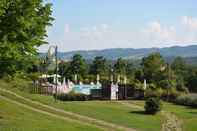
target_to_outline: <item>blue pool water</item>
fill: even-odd
[[[101,89],[101,85],[74,85],[72,90],[77,93],[82,93],[88,95],[90,95],[91,89]]]

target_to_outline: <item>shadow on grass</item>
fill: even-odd
[[[189,106],[188,106],[184,106],[188,109],[197,109],[196,105],[195,107]]]
[[[196,115],[197,115],[197,112],[196,111],[192,111],[188,113],[190,113]]]
[[[134,114],[145,115],[150,115],[148,114],[144,111],[131,111],[130,113]]]

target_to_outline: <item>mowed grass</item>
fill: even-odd
[[[56,104],[56,107],[61,108],[65,110],[74,112],[80,114],[88,116],[117,124],[133,128],[150,131],[157,131],[161,129],[161,125],[160,114],[154,116],[150,115],[145,115],[143,111],[138,109],[129,107],[122,105],[119,103],[108,101],[88,101],[86,102],[60,102]]]
[[[182,127],[184,131],[196,131],[197,129],[197,109],[192,108],[184,106],[175,105],[170,103],[165,103],[163,107],[164,109],[165,110],[171,112],[173,112],[182,122]]]
[[[30,94],[23,93],[23,95],[30,98],[52,106],[66,110],[88,116],[107,121],[121,125],[122,125],[142,130],[150,130],[152,131],[161,130],[161,125],[164,117],[159,114],[155,115],[157,116],[147,115],[143,114],[143,110],[132,108],[122,105],[122,104],[111,101],[96,101],[74,102],[60,102],[62,101],[55,102],[53,97],[49,96],[33,94],[29,95]],[[183,131],[193,131],[197,129],[197,109],[192,108],[184,106],[181,106],[169,103],[163,102],[163,110],[174,113],[179,119],[182,123],[182,125]],[[135,104],[142,107],[144,106],[144,101],[130,101],[131,104]]]
[[[115,124],[124,126],[141,130],[146,131],[156,131],[161,130],[162,118],[160,114],[154,115],[148,115],[144,114],[143,110],[141,110],[123,105],[119,103],[111,101],[85,101],[65,102],[59,101],[55,102],[54,98],[51,96],[42,95],[36,94],[32,94],[22,91],[21,91],[16,88],[10,88],[10,84],[3,83],[2,84],[0,80],[0,87],[2,87],[11,90],[16,93],[33,100],[39,101],[45,104],[58,108],[68,111],[91,117],[97,119],[104,120],[102,121],[110,122]]]
[[[193,108],[185,106],[178,105],[171,103],[163,102],[163,110],[174,113],[179,119],[181,121],[182,125],[182,127],[183,131],[193,131],[197,130],[197,109],[195,108]],[[144,101],[132,101],[130,102],[140,106],[144,106]]]
[[[68,111],[76,113],[94,118],[102,120],[120,125],[137,129],[147,131],[157,131],[161,129],[162,120],[160,119],[162,118],[160,114],[154,115],[156,116],[150,115],[146,115],[143,110],[141,110],[134,108],[129,107],[116,102],[110,101],[79,101],[65,102],[59,101],[55,102],[54,98],[52,96],[48,96],[35,94],[29,94],[21,92],[17,92],[20,93],[20,94],[33,100],[39,101],[45,104],[58,108]]]
[[[65,130],[72,131],[91,131],[96,130],[94,131],[100,130],[95,127],[88,126],[86,125],[80,124],[77,122],[63,120],[52,117],[36,112],[30,110],[14,104],[4,100],[0,98],[0,131],[67,131]]]
[[[30,94],[26,92],[20,91],[16,89],[11,89],[15,92],[21,95],[31,99],[34,100],[39,101],[45,104],[68,111],[91,117],[98,119],[99,119],[120,125],[126,126],[140,130],[150,131],[157,131],[161,130],[161,126],[164,119],[164,118],[160,113],[154,116],[152,115],[147,115],[143,114],[143,110],[137,109],[134,107],[129,107],[125,105],[111,101],[101,101],[69,102],[65,102],[59,101],[55,102],[54,98],[51,96],[42,95],[36,94]],[[163,110],[165,111],[172,112],[178,117],[181,122],[182,120],[182,127],[184,131],[192,131],[197,129],[197,109],[190,108],[188,107],[175,105],[170,103],[163,102]],[[131,100],[133,101],[129,101],[129,103],[138,105],[139,106],[143,107],[144,105],[144,101],[135,101]],[[7,85],[8,89],[10,89]]]

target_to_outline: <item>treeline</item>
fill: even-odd
[[[127,60],[120,58],[115,61],[110,61],[101,56],[95,57],[93,61],[86,61],[82,56],[78,54],[74,55],[70,61],[60,61],[58,65],[58,73],[63,76],[67,79],[74,81],[75,74],[77,74],[79,80],[85,83],[88,83],[92,81],[96,81],[96,75],[99,74],[101,82],[106,83],[110,83],[112,74],[115,82],[118,79],[120,79],[120,84],[124,84],[126,76],[127,80],[127,84],[133,85],[137,88],[143,88],[143,83],[146,78],[148,88],[154,89],[160,89],[164,90],[167,89],[186,92],[190,91],[191,92],[197,92],[197,69],[195,66],[187,65],[183,58],[179,57],[175,58],[171,64],[167,63],[162,56],[158,53],[153,53],[148,56],[143,58],[140,64],[137,67],[135,61]],[[47,71],[47,63],[42,63],[40,67],[42,71]],[[49,70],[48,73],[54,73],[54,70]]]

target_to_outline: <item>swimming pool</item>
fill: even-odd
[[[82,93],[88,95],[90,95],[91,91],[91,89],[101,89],[101,85],[92,85],[84,84],[82,85],[73,85],[73,86],[72,90],[77,93]]]

